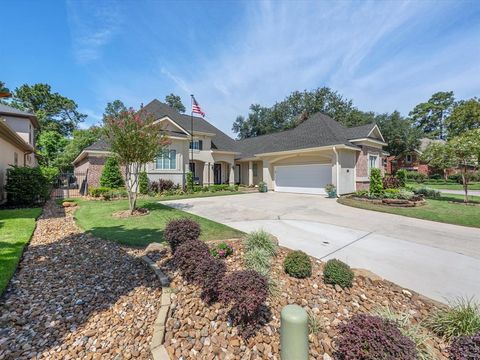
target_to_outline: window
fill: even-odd
[[[258,176],[258,167],[256,163],[254,163],[252,167],[253,176],[256,176],[254,177]]]
[[[377,163],[378,165],[377,159],[378,161],[378,156],[376,155],[369,155],[368,169],[369,175],[370,173],[370,169],[375,168],[379,167],[378,166]]]
[[[406,157],[406,161],[407,163],[411,163],[412,161],[412,156],[411,154],[407,154]]]
[[[195,150],[203,150],[203,141],[201,140],[194,140],[193,143],[191,141],[189,147],[191,149],[193,148]]]
[[[18,166],[18,155],[15,151],[14,154],[14,166]]]
[[[155,168],[161,170],[169,170],[176,169],[176,150],[170,150],[166,149],[159,154],[155,160]]]
[[[190,162],[189,165],[189,171],[192,172],[192,173],[195,178],[196,174],[195,172],[196,168],[195,163]]]

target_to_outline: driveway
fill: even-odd
[[[441,193],[452,194],[460,195],[464,195],[464,190],[458,190],[442,189],[438,189]],[[469,190],[468,193],[469,197],[470,195],[475,196],[480,196],[480,190]]]
[[[278,237],[281,245],[294,249],[300,249],[320,259],[338,258],[357,268],[365,268],[389,280],[439,301],[444,301],[461,296],[480,296],[480,229],[471,228],[422,220],[348,207],[337,203],[334,199],[327,199],[317,195],[307,195],[269,192],[264,194],[256,193],[239,195],[178,200],[163,202],[176,208],[223,223],[246,232],[262,228]]]

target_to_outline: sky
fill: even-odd
[[[186,107],[190,107],[189,95],[194,94],[210,122],[231,135],[232,123],[238,115],[247,115],[251,103],[269,106],[283,99],[293,91],[328,86],[348,98],[361,110],[383,113],[397,110],[406,115],[417,104],[426,100],[436,91],[454,91],[457,100],[480,96],[480,1],[167,1],[111,1],[51,0],[47,1],[1,0],[0,5],[2,32],[0,44],[0,78],[11,90],[23,84],[49,83],[54,91],[73,99],[88,117],[82,128],[100,122],[106,102],[118,99],[135,108],[156,98],[162,101],[170,92],[180,95]]]

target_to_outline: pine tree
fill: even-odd
[[[108,157],[104,166],[100,180],[100,186],[104,187],[113,188],[117,188],[124,187],[125,183],[123,177],[121,173],[120,168],[118,161],[116,157]]]

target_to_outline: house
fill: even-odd
[[[398,170],[403,169],[409,171],[416,171],[422,173],[426,175],[430,175],[435,172],[436,169],[433,168],[427,164],[421,162],[420,157],[425,150],[430,144],[435,143],[445,143],[445,140],[437,140],[426,138],[420,139],[420,144],[418,148],[404,154],[399,155],[395,156],[389,156],[386,158],[385,169],[386,174],[395,174]]]
[[[4,104],[0,104],[0,203],[6,200],[4,188],[6,181],[6,171],[11,165],[32,167],[37,165],[35,154],[35,133],[39,128],[39,124],[37,119],[33,114],[19,110]]]
[[[242,140],[234,140],[203,118],[194,117],[193,143],[191,141],[190,116],[180,113],[158,100],[154,100],[143,108],[154,116],[163,126],[172,143],[153,162],[146,165],[146,171],[150,180],[169,179],[178,184],[184,186],[186,173],[192,171],[197,183],[206,185],[227,183],[232,184],[257,185],[262,181],[266,183],[269,189],[281,192],[290,192],[324,194],[326,184],[333,183],[337,188],[339,194],[350,193],[369,186],[369,172],[371,168],[382,168],[384,153],[382,149],[386,144],[378,127],[374,123],[352,128],[346,128],[331,118],[321,113],[314,114],[293,129]],[[108,145],[103,139],[84,150],[74,161],[76,171],[88,171],[88,186],[98,186],[98,181],[105,158],[109,153]],[[191,161],[191,150],[193,150],[193,161]]]

